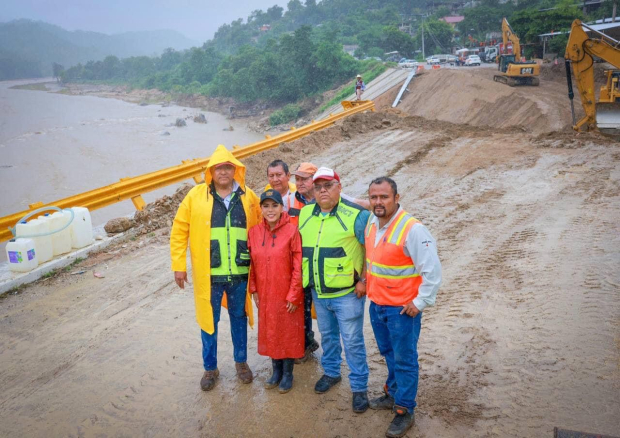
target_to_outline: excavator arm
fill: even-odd
[[[573,22],[565,54],[569,95],[573,116],[573,128],[578,132],[583,125],[588,131],[596,128],[598,123],[606,128],[615,129],[620,128],[620,115],[617,110],[613,91],[617,88],[617,79],[614,86],[612,80],[612,71],[609,72],[607,85],[601,89],[601,96],[606,95],[605,101],[600,102],[597,107],[595,94],[594,71],[594,56],[598,57],[611,64],[616,68],[620,69],[620,50],[618,41],[590,28],[577,19]],[[572,64],[572,69],[586,116],[576,123],[574,113],[572,85],[570,71],[570,64]],[[584,27],[597,34],[597,38],[592,38],[584,31]]]
[[[502,25],[503,48],[504,52],[503,54],[507,54],[507,48],[508,42],[512,42],[513,52],[516,60],[519,61],[521,58],[521,54],[520,41],[516,34],[513,31],[506,18],[503,18]]]

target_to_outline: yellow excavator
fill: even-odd
[[[494,75],[494,81],[501,82],[510,86],[524,85],[539,86],[539,81],[540,67],[536,62],[532,61],[520,62],[521,54],[520,40],[512,30],[505,17],[502,22],[503,50],[497,58],[499,74]],[[512,43],[513,53],[508,55],[507,50],[508,42]]]
[[[606,84],[600,88],[599,102],[596,102],[594,76],[594,56],[612,64],[615,68],[620,69],[620,43],[606,35],[595,30],[584,24],[579,20],[575,20],[572,24],[571,30],[565,53],[565,62],[569,96],[571,107],[574,130],[578,131],[582,130],[589,131],[598,129],[600,132],[616,136],[620,135],[620,92],[619,88],[620,70],[609,70],[605,72],[607,77]],[[581,120],[576,122],[573,101],[574,95],[573,91],[570,65],[571,65],[585,114]],[[588,36],[585,29],[593,33],[593,37]]]

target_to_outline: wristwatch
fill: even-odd
[[[366,285],[366,278],[365,276],[361,278],[360,279],[359,281],[363,284]]]

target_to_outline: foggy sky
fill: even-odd
[[[132,31],[168,29],[176,30],[200,44],[211,38],[220,25],[242,17],[245,21],[252,11],[258,9],[264,10],[276,4],[286,9],[287,0],[99,0],[2,0],[0,11],[0,22],[23,18],[48,22],[72,31],[77,29],[100,32],[110,34]]]

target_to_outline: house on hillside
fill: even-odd
[[[463,21],[465,17],[463,16],[446,16],[439,19],[441,21],[443,21],[449,24],[454,28],[458,25],[457,24]]]
[[[260,32],[267,32],[269,31],[271,27],[270,24],[263,24],[259,29]]]

